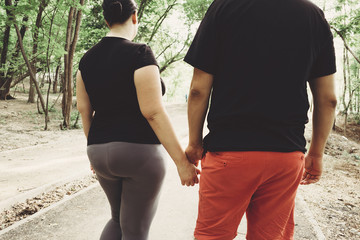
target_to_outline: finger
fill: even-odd
[[[309,171],[306,167],[305,169],[304,167],[302,180],[306,179],[306,178],[310,173],[310,169]]]
[[[308,178],[309,174],[305,171],[303,175],[302,180],[304,180]]]
[[[199,182],[199,180],[197,176],[196,176],[194,180],[195,184],[198,184]]]
[[[319,179],[310,179],[308,182],[308,184],[313,184],[319,181],[317,180]]]
[[[183,180],[182,181],[181,179],[181,183],[184,187],[185,183]]]
[[[309,185],[309,180],[304,180],[299,183],[302,185]]]
[[[194,164],[197,168],[199,164],[199,160],[196,160],[194,163]]]
[[[309,174],[310,176],[306,179],[301,181],[300,184],[302,185],[306,185],[313,184],[319,181],[320,179],[320,177],[318,176],[313,176]]]
[[[306,177],[305,177],[304,181],[307,182],[310,180],[311,175],[307,173]]]

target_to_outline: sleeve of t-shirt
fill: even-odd
[[[322,40],[322,44],[320,45],[320,49],[313,65],[310,79],[312,79],[329,75],[334,74],[336,71],[336,62],[334,45],[333,40],[333,36],[331,32],[330,27],[324,17],[322,25],[322,29],[318,32],[322,32],[322,39],[326,40]]]
[[[139,49],[138,51],[138,55],[137,60],[135,66],[135,70],[139,69],[143,67],[151,65],[155,65],[159,67],[155,57],[150,47],[146,45],[142,45]],[[162,91],[162,95],[164,95],[166,91],[166,89],[165,84],[161,78],[160,77]]]
[[[84,62],[83,64],[84,61],[82,57],[80,60],[78,69],[82,72],[84,68]]]
[[[203,71],[214,75],[216,72],[216,59],[217,40],[215,16],[216,16],[214,2],[209,8],[206,14],[199,27],[191,45],[184,59],[184,61],[196,68],[197,68]]]
[[[150,47],[146,45],[141,45],[139,49],[138,50],[138,55],[136,60],[135,69],[136,70],[143,67],[151,65],[155,65],[158,66],[158,64],[154,55]]]

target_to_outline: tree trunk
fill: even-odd
[[[31,79],[30,82],[29,92],[28,103],[35,103],[35,94],[34,81],[36,81],[36,75],[33,76],[35,77]],[[32,71],[35,72],[34,70],[37,68],[32,68]]]
[[[17,67],[15,66],[14,65],[15,60],[18,59],[20,51],[19,40],[18,40],[15,47],[16,49],[14,53],[12,55],[10,65],[7,74],[5,78],[5,82],[2,86],[0,92],[0,99],[8,100],[9,99],[14,99],[10,94],[10,90],[12,82],[13,82],[14,76],[17,71],[16,70]],[[23,18],[23,23],[26,23],[21,27],[20,32],[21,39],[23,39],[25,35],[27,28],[26,24],[29,18],[25,15]]]
[[[4,33],[3,43],[3,47],[1,53],[1,65],[5,64],[7,56],[9,40],[10,36],[10,32],[11,28],[10,26],[6,26]]]
[[[350,106],[348,107],[351,114],[353,110],[352,104],[350,104],[352,102],[352,88],[351,75],[351,71],[349,62],[349,58],[348,51],[346,51],[346,61],[347,73],[348,87],[349,101]]]
[[[346,98],[347,80],[346,63],[346,48],[344,48],[343,51],[343,68],[344,86],[343,97],[344,115],[344,127],[343,132],[345,137],[346,135],[347,120],[348,114],[348,108],[346,102]]]
[[[30,63],[25,52],[20,31],[17,25],[15,20],[16,20],[15,16],[13,12],[11,12],[9,13],[12,19],[14,19],[14,24],[13,24],[15,28],[19,43],[19,46],[25,62],[28,68],[30,76],[30,79],[34,80],[33,79],[35,78],[34,73],[31,68]],[[36,82],[34,82],[35,86],[39,96],[41,104],[43,110],[45,110],[45,103],[42,97],[42,95],[38,86]],[[12,5],[11,0],[5,0],[9,2],[9,6],[11,6]]]
[[[64,76],[63,87],[62,108],[62,112],[64,120],[62,125],[65,129],[66,128],[70,126],[70,118],[71,106],[71,102],[69,102],[69,98],[70,98],[72,102],[72,87],[71,82],[73,82],[68,79],[70,68],[69,63],[70,53],[70,49],[72,30],[73,19],[74,15],[75,9],[74,7],[70,7],[68,18],[68,22],[67,26],[66,37],[65,49],[66,53],[64,56]],[[71,98],[69,97],[71,94]]]
[[[60,65],[58,65],[56,69],[56,71],[53,84],[53,93],[57,93],[58,84],[58,80],[60,68]]]
[[[35,77],[34,73],[31,68],[30,63],[25,53],[25,52],[21,38],[19,29],[18,28],[16,24],[14,24],[14,26],[15,28],[19,39],[20,47],[23,57],[28,67],[30,75],[30,79],[33,80],[35,79]],[[45,103],[40,90],[38,86],[36,81],[33,81],[35,86],[35,88],[37,92],[40,99],[41,105],[43,110],[45,111]]]
[[[65,76],[64,72],[60,72],[59,74],[59,78],[60,82],[59,80],[60,85],[59,87],[60,89],[59,90],[62,94],[64,90],[64,74]]]
[[[36,56],[38,48],[38,42],[39,28],[41,27],[42,23],[42,15],[44,10],[48,4],[50,2],[47,0],[41,0],[39,7],[38,13],[37,15],[35,27],[33,35],[33,48],[32,52],[33,56],[33,61],[31,61],[31,68],[34,73],[38,72],[37,71],[36,66]],[[35,95],[34,86],[31,82],[36,82],[36,75],[35,78],[30,82],[29,96],[28,101],[30,103],[34,103],[35,101]]]
[[[344,110],[345,111],[347,107],[346,104],[346,96],[347,84],[347,80],[346,63],[346,48],[344,48],[343,51],[343,75],[344,87],[342,95],[342,102]]]
[[[358,114],[359,114],[360,108],[360,88],[357,88],[357,111],[356,109],[357,113]],[[356,77],[358,83],[360,79],[359,77],[360,73],[360,68],[358,68],[357,71],[357,75]]]
[[[344,120],[344,134],[343,132],[344,136],[347,136],[347,131],[348,117],[348,113],[346,110]]]
[[[1,52],[0,63],[0,68],[3,68],[6,62],[8,50],[8,48],[10,36],[11,25],[9,23],[9,25],[5,27],[3,42],[3,47]],[[0,100],[5,100],[7,95],[6,93],[5,95],[6,89],[5,84],[7,84],[7,80],[5,76],[5,74],[1,69],[0,72]],[[6,12],[8,21],[12,21],[12,17],[9,10],[7,8]],[[11,0],[5,0],[5,6],[7,6],[7,7],[12,5]]]
[[[29,72],[25,72],[27,73],[21,75],[16,78],[18,79],[15,79],[15,82],[14,80],[11,86],[12,89],[14,87],[21,82],[26,78],[30,76]]]
[[[64,128],[70,128],[71,126],[70,119],[72,106],[73,90],[73,59],[78,37],[81,21],[82,13],[81,9],[78,10],[73,7],[71,7],[69,11],[67,30],[66,34],[66,38],[65,49],[66,53],[64,56],[64,81],[63,90],[62,107],[62,111],[64,119],[62,126]],[[72,27],[75,18],[75,26],[74,33]],[[84,4],[84,0],[80,0],[80,5],[83,6]]]

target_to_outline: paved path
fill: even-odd
[[[33,197],[56,186],[82,177],[89,173],[89,163],[86,154],[86,142],[85,138],[80,131],[77,131],[71,138],[63,139],[58,141],[32,147],[0,152],[0,210],[6,209],[15,203],[23,201],[27,198]]]
[[[105,223],[106,223],[110,216],[109,206],[105,196],[98,184],[96,184],[70,197],[66,198],[60,202],[0,232],[0,240],[47,240],[51,239],[58,240],[97,240]],[[192,240],[192,234],[196,219],[198,196],[198,187],[184,187],[180,185],[175,166],[170,159],[168,159],[167,172],[158,210],[151,229],[150,236],[150,240]],[[296,230],[295,239],[321,239],[321,233],[318,232],[316,225],[307,207],[300,197],[296,209]],[[186,145],[186,110],[183,105],[170,105],[168,110],[183,145]],[[77,157],[81,158],[82,151],[74,153],[69,145],[69,149],[63,149],[59,155],[68,152],[75,156],[67,162],[77,161]],[[246,225],[245,219],[238,229],[239,234],[236,240],[245,239]],[[62,159],[56,153],[52,153],[53,155],[48,155],[48,161],[56,163],[55,159]],[[42,147],[37,147],[35,151],[42,152]],[[87,161],[85,165],[82,169],[88,169]],[[21,165],[14,169],[21,169]],[[9,168],[7,172],[11,172]]]

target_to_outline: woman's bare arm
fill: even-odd
[[[80,71],[78,71],[77,74],[76,81],[77,85],[76,89],[77,103],[77,108],[81,115],[82,122],[83,126],[83,129],[86,137],[87,139],[88,135],[93,116],[94,111],[90,103],[89,97],[86,91],[84,83]]]
[[[77,104],[77,108],[81,115],[82,122],[84,134],[85,134],[86,138],[88,138],[88,136],[91,124],[93,117],[94,111],[90,103],[89,97],[86,91],[84,83],[80,71],[77,72],[76,81],[76,88]],[[90,169],[91,169],[94,174],[95,172],[91,165],[90,164]]]
[[[176,136],[165,109],[161,97],[162,97],[161,93],[160,76],[159,71],[157,66],[151,65],[136,70],[134,75],[136,90],[141,112],[146,119],[169,154],[176,164],[181,181],[183,185],[192,186],[199,182],[197,175],[199,171],[195,166],[188,161],[184,152]]]

